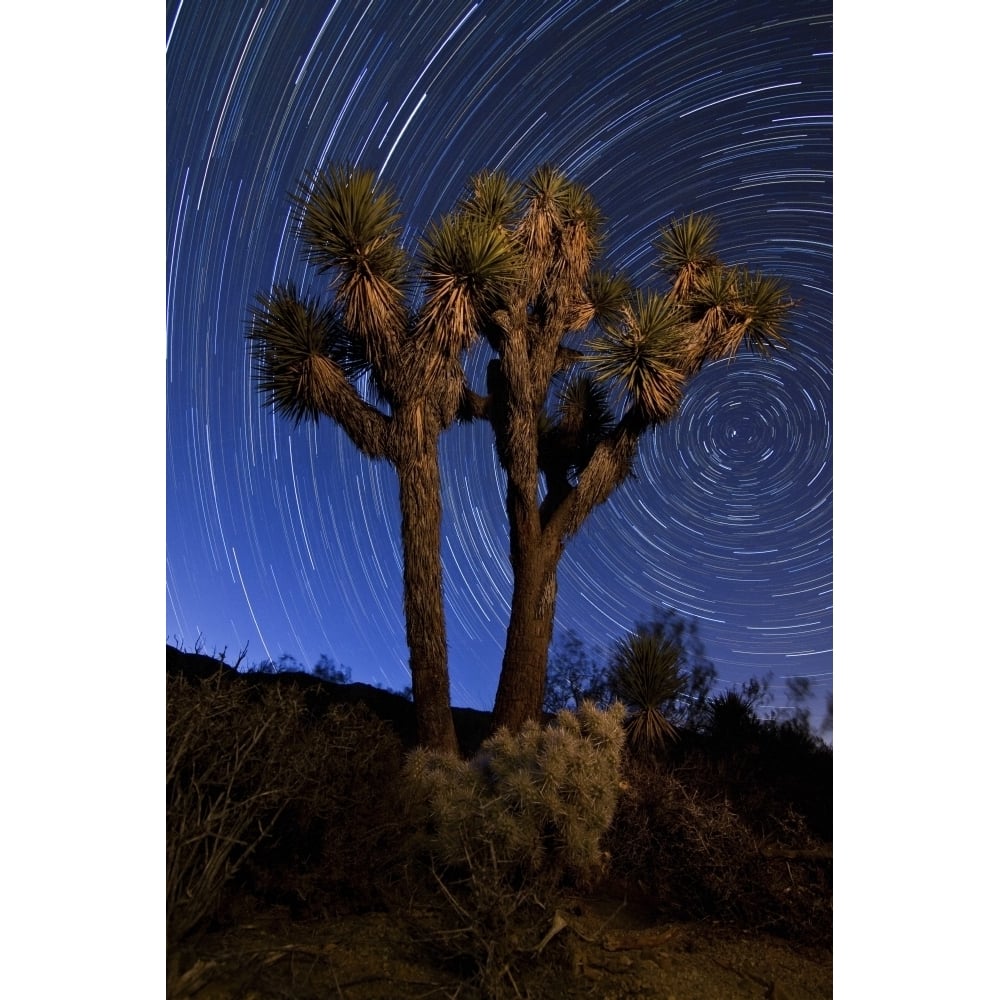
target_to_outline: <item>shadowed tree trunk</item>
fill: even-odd
[[[605,501],[628,477],[643,424],[632,410],[624,415],[615,432],[594,453],[576,487],[563,483],[549,491],[539,507],[528,513],[511,517],[511,557],[514,579],[511,617],[494,710],[494,724],[516,731],[530,720],[540,718],[556,607],[558,566],[567,541],[577,532],[594,508]]]

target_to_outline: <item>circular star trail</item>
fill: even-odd
[[[604,261],[637,283],[660,287],[651,244],[666,219],[698,210],[717,216],[721,257],[781,277],[796,301],[785,350],[768,359],[748,355],[711,365],[691,381],[679,416],[643,440],[633,479],[596,511],[568,547],[560,571],[556,631],[574,629],[592,648],[604,647],[658,606],[695,618],[724,686],[753,675],[810,676],[820,697],[831,687],[832,8],[817,2],[520,2],[345,0],[311,4],[171,1],[167,11],[167,640],[233,654],[247,645],[249,662],[288,654],[310,666],[324,654],[351,668],[354,678],[400,688],[409,684],[402,612],[398,499],[392,469],[363,459],[331,423],[298,427],[262,408],[244,336],[250,303],[277,280],[323,290],[300,256],[290,219],[288,195],[304,175],[330,160],[370,167],[393,186],[402,204],[410,247],[427,224],[454,204],[470,174],[489,166],[521,178],[542,162],[552,162],[589,187],[608,219]],[[454,703],[490,708],[499,672],[511,591],[502,482],[486,427],[457,426],[442,441],[446,599]],[[468,361],[479,389],[485,358],[481,348]]]

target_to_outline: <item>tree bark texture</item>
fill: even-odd
[[[530,376],[532,363],[525,326],[509,330],[504,352],[492,373],[493,408],[491,413],[500,461],[507,475],[506,508],[510,532],[510,557],[514,581],[510,619],[493,714],[493,726],[518,731],[526,721],[540,717],[555,607],[558,549],[548,552],[543,549],[541,523],[537,504],[538,476],[538,417],[543,400]]]
[[[402,521],[403,579],[404,608],[418,740],[422,746],[458,755],[458,744],[451,710],[440,545],[442,518],[437,427],[425,428],[423,407],[413,406],[397,411],[398,472]]]
[[[504,654],[493,714],[494,725],[516,732],[528,721],[540,719],[548,665],[548,653],[553,631],[557,586],[558,549],[553,550],[549,547],[523,547],[520,552],[512,557],[514,582],[511,612]],[[512,523],[512,537],[516,533]]]
[[[538,508],[535,489],[537,481],[537,435],[526,448],[525,428],[521,428],[521,440],[512,434],[514,456],[509,464],[507,506],[511,534],[510,547],[514,584],[510,622],[493,714],[494,725],[516,731],[528,721],[541,718],[548,663],[548,651],[553,632],[556,605],[558,565],[568,539],[575,534],[595,507],[604,502],[625,481],[631,468],[638,440],[644,428],[634,411],[630,411],[594,454],[576,485],[550,508],[548,498]],[[548,512],[543,522],[541,508]]]

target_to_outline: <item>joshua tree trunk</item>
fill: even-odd
[[[458,755],[458,746],[451,708],[447,656],[440,544],[442,514],[441,509],[437,433],[425,427],[422,407],[415,406],[399,412],[401,452],[398,468],[402,522],[403,580],[404,606],[418,741],[422,746]]]
[[[537,404],[516,379],[504,381],[511,396],[517,397],[519,388],[524,403],[510,411],[509,422],[501,426],[498,441],[502,442],[504,456],[508,457],[507,508],[510,531],[510,556],[514,580],[511,611],[500,677],[493,712],[493,725],[516,732],[529,720],[540,719],[547,671],[548,650],[552,637],[557,591],[557,566],[564,546],[558,532],[544,530],[537,502]]]
[[[546,500],[540,509],[528,501],[527,489],[517,489],[516,477],[508,477],[508,512],[511,534],[511,558],[514,582],[510,623],[493,715],[494,726],[517,730],[527,721],[541,716],[556,604],[558,565],[566,544],[596,506],[604,502],[627,479],[643,424],[634,408],[624,415],[615,431],[596,450],[577,484],[550,505]],[[533,469],[530,460],[524,467]],[[522,482],[531,483],[529,475]]]
[[[495,701],[493,722],[496,727],[504,726],[516,732],[529,720],[538,718],[544,697],[549,645],[552,637],[557,585],[556,573],[558,558],[542,548],[529,549],[524,546],[514,564],[514,583],[511,614],[499,684]]]

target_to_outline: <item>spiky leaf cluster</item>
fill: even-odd
[[[764,355],[785,342],[782,332],[783,319],[792,304],[786,297],[786,288],[776,279],[741,268],[719,266],[709,270],[698,279],[690,298],[690,304],[703,340],[705,359],[714,360],[733,357],[743,345]]]
[[[686,310],[668,297],[654,292],[639,291],[622,308],[623,322],[610,326],[598,337],[589,341],[587,346],[592,352],[587,362],[597,381],[619,385],[649,422],[653,423],[670,418],[679,406],[686,376],[679,362],[688,334],[689,318]]]
[[[372,171],[332,167],[303,185],[295,198],[296,217],[305,246],[304,257],[322,273],[333,272],[333,285],[338,303],[343,306],[345,325],[367,337],[382,341],[405,321],[404,297],[407,274],[407,257],[401,246],[398,203],[387,187],[380,184]]]
[[[597,384],[593,376],[578,373],[563,383],[557,395],[554,415],[543,414],[539,436],[539,464],[548,477],[575,477],[585,467],[597,445],[613,428],[615,421],[605,388]]]
[[[623,319],[625,308],[632,293],[632,289],[624,275],[595,270],[588,274],[586,284],[586,292],[594,311],[594,319],[601,328],[605,330],[612,328]]]
[[[499,171],[484,171],[472,177],[469,183],[469,190],[459,205],[459,210],[463,213],[482,220],[494,227],[511,228],[515,225],[521,199],[521,185]]]
[[[428,331],[434,350],[452,356],[470,346],[486,314],[501,304],[505,293],[518,274],[515,249],[506,231],[477,216],[468,213],[448,215],[431,228],[420,244],[425,294],[424,306],[420,319],[420,329]]]
[[[654,242],[654,248],[659,252],[661,268],[672,281],[674,295],[683,301],[688,299],[704,275],[719,264],[714,248],[718,233],[717,223],[711,216],[694,214],[678,219],[672,220],[660,233],[659,239]]]
[[[559,303],[565,308],[578,311],[584,297],[582,291],[591,263],[599,252],[602,218],[590,193],[551,165],[543,165],[535,170],[524,184],[525,205],[515,233],[522,248],[525,262],[524,288],[531,296],[537,291],[570,300]],[[593,311],[585,311],[582,316],[583,323],[588,321]]]
[[[743,345],[764,354],[784,343],[782,328],[785,316],[793,304],[787,297],[787,289],[775,278],[724,265],[715,253],[715,243],[718,234],[717,223],[709,216],[693,214],[670,222],[654,245],[659,253],[660,267],[672,283],[670,297],[689,307],[692,329],[686,352],[687,369],[693,374],[705,361],[732,357]]]
[[[559,425],[568,432],[574,435],[592,435],[596,437],[602,436],[613,427],[613,415],[608,404],[606,389],[597,384],[594,378],[586,374],[578,374],[566,382],[559,391],[557,410]]]
[[[677,740],[677,731],[664,713],[665,707],[672,703],[684,690],[684,679],[681,672],[681,652],[678,647],[662,636],[648,633],[633,633],[617,642],[613,655],[609,679],[612,693],[623,701],[630,711],[625,727],[630,743],[642,753],[663,747],[666,739]]]
[[[707,340],[714,341],[725,336],[727,330],[738,319],[733,310],[739,298],[739,274],[738,269],[718,266],[710,269],[701,275],[690,294],[690,305],[700,314],[698,321]]]
[[[761,273],[744,271],[739,274],[737,285],[738,303],[737,308],[742,314],[744,328],[742,336],[743,343],[762,354],[770,353],[774,348],[785,344],[784,327],[787,314],[793,304],[787,297],[787,289],[778,279]]]
[[[328,412],[331,395],[346,388],[347,379],[360,373],[365,366],[356,343],[338,320],[333,308],[321,306],[317,299],[300,296],[294,284],[277,285],[270,295],[260,295],[251,311],[250,332],[252,358],[256,364],[259,386],[268,404],[297,423],[303,419],[317,420],[321,414]]]

